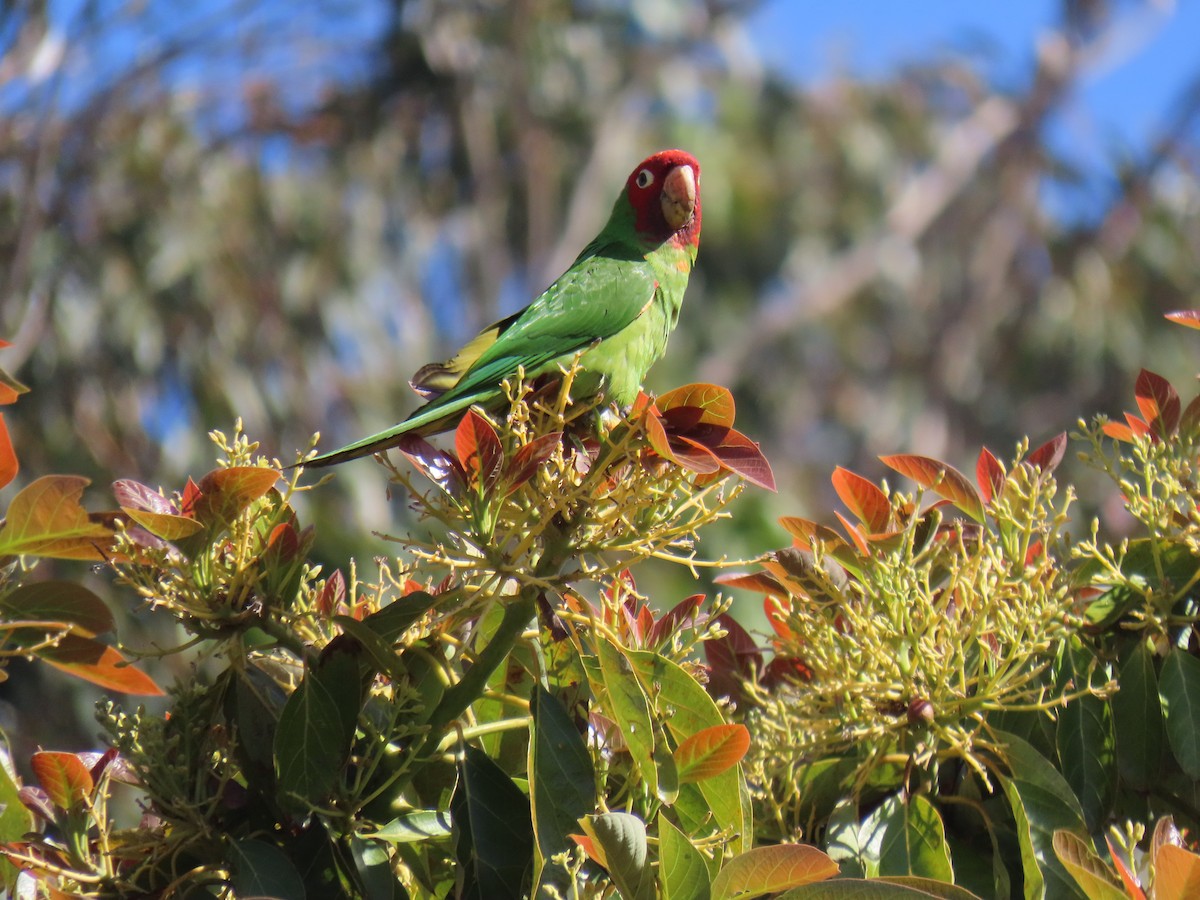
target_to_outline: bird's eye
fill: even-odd
[[[653,183],[654,179],[653,173],[647,169],[643,169],[638,174],[636,181],[637,186],[642,189],[649,187]]]

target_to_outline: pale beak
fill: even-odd
[[[693,168],[689,165],[680,165],[668,172],[663,183],[661,202],[664,217],[671,230],[677,231],[685,227],[691,222],[695,212],[697,192],[696,177]]]

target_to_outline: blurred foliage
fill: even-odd
[[[1193,97],[1184,97],[1147,158],[1117,157],[1105,185],[1069,167],[1046,141],[1046,123],[1100,64],[1102,44],[1139,3],[1063,2],[1058,30],[1042,37],[1025,77],[994,84],[982,51],[946,51],[873,83],[832,76],[816,88],[798,85],[760,60],[746,29],[756,3],[737,0],[524,0],[508,4],[438,0],[158,3],[86,0],[52,17],[46,2],[15,0],[0,12],[0,335],[12,341],[0,362],[35,391],[6,417],[24,464],[19,484],[53,471],[172,485],[204,463],[207,431],[240,419],[286,464],[317,429],[329,447],[395,422],[415,404],[404,382],[421,363],[444,356],[476,328],[523,304],[564,268],[599,226],[629,162],[665,145],[684,145],[702,161],[707,230],[679,330],[647,385],[656,391],[699,378],[732,388],[744,426],[773,460],[783,499],[777,509],[761,498],[714,542],[733,557],[778,544],[775,513],[829,506],[828,474],[835,464],[878,474],[877,453],[911,451],[962,463],[984,442],[1001,447],[1026,433],[1036,444],[1091,410],[1109,410],[1145,361],[1173,380],[1191,373],[1183,339],[1156,324],[1162,311],[1195,304],[1200,213]],[[376,467],[359,462],[303,504],[306,517],[349,523],[341,533],[325,528],[314,551],[323,560],[369,555],[361,534],[403,530],[406,511],[386,502]],[[1049,205],[1053,196],[1086,196],[1090,217],[1069,221]]]

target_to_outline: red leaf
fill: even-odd
[[[834,530],[811,520],[792,516],[784,516],[779,519],[780,525],[795,537],[798,545],[812,550],[814,543],[821,543],[832,550],[849,546],[846,540]]]
[[[885,493],[872,482],[845,468],[838,465],[831,478],[834,488],[842,502],[850,509],[867,528],[870,534],[882,532],[888,527],[891,519],[891,505]]]
[[[979,494],[967,479],[957,470],[945,463],[923,456],[906,454],[879,457],[882,461],[896,471],[948,500],[977,522],[984,522],[983,504]]]
[[[556,431],[538,437],[518,449],[507,467],[506,475],[509,485],[508,493],[511,493],[533,477],[538,467],[552,456],[562,439],[562,432]]]
[[[1052,473],[1061,462],[1064,457],[1067,444],[1067,433],[1062,432],[1029,454],[1025,461],[1036,468],[1045,473]]]
[[[83,802],[91,793],[94,788],[94,783],[87,766],[73,753],[41,751],[34,753],[30,759],[30,765],[41,786],[55,806],[65,810],[70,809]]]
[[[858,551],[862,556],[869,556],[869,547],[859,527],[850,521],[839,512],[835,511],[834,515],[836,516]]]
[[[328,617],[334,615],[341,605],[345,603],[347,595],[347,589],[344,575],[341,570],[337,569],[328,578],[317,600],[317,609],[323,616]]]
[[[495,429],[489,421],[472,408],[467,411],[455,432],[455,448],[460,466],[471,478],[474,483],[487,490],[494,486],[501,474],[504,458],[503,448]]]
[[[683,783],[696,782],[717,776],[738,764],[749,749],[751,738],[747,728],[739,723],[705,727],[682,741],[674,752],[679,781]]]
[[[647,635],[647,645],[651,647],[657,647],[677,631],[687,627],[694,627],[701,621],[700,609],[707,596],[702,593],[697,593],[686,598],[677,604],[654,623]]]
[[[467,482],[467,475],[456,458],[434,446],[419,436],[409,434],[402,437],[397,446],[417,469],[446,493],[452,496],[461,494]]]
[[[659,410],[664,413],[676,407],[697,407],[703,412],[699,422],[727,427],[734,424],[735,406],[732,394],[726,387],[710,384],[691,384],[669,391],[658,398],[656,404]]]
[[[177,515],[178,511],[170,500],[159,492],[132,479],[122,479],[114,482],[112,486],[114,497],[121,507],[160,514]],[[193,483],[192,487],[198,492]]]
[[[976,477],[980,492],[986,504],[991,504],[995,496],[998,496],[1002,489],[1006,477],[1002,466],[992,452],[983,446],[980,452],[976,467]]]
[[[779,602],[781,598],[767,595],[764,599],[764,610],[767,620],[778,637],[786,641],[792,641],[795,636],[787,623],[788,616],[787,612]]]
[[[710,668],[710,676],[707,688],[710,694],[717,696],[741,697],[742,691],[741,681],[751,678],[755,672],[761,670],[763,661],[762,655],[750,634],[726,612],[717,616],[717,622],[727,631],[724,637],[705,641],[703,645],[707,662]]]
[[[673,435],[669,439],[671,454],[669,458],[685,469],[703,474],[711,474],[719,471],[723,468],[719,460],[712,450],[683,436]]]
[[[2,414],[0,414],[0,489],[12,482],[19,470],[19,464]]]
[[[714,452],[721,464],[748,482],[773,492],[777,490],[772,470],[768,461],[761,451],[760,446],[739,432],[730,430]]]
[[[1147,424],[1161,437],[1165,438],[1174,432],[1178,425],[1180,414],[1180,398],[1171,384],[1164,377],[1143,368],[1137,378],[1135,385],[1135,397],[1140,411]]]
[[[149,676],[128,663],[118,651],[89,638],[68,634],[55,645],[39,651],[37,656],[54,667],[102,687],[130,694],[149,696],[162,696],[162,691]]]
[[[781,684],[807,682],[812,681],[814,674],[812,669],[800,658],[791,656],[775,656],[768,665],[760,682],[764,687],[773,688]]]
[[[179,513],[186,517],[195,517],[195,507],[201,496],[200,488],[196,485],[194,481],[189,477],[181,496]]]
[[[1200,310],[1182,310],[1170,312],[1165,314],[1165,318],[1173,322],[1192,328],[1200,329]]]

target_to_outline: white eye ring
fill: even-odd
[[[638,174],[636,181],[637,187],[644,189],[650,186],[654,181],[654,175],[649,169],[643,169]]]

